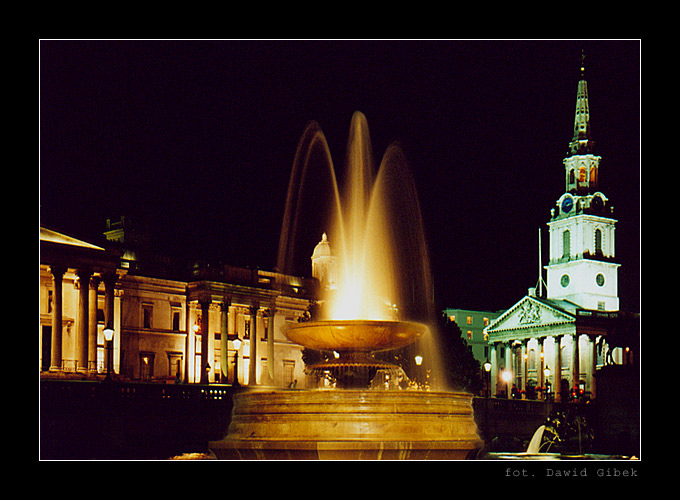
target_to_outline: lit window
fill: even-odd
[[[467,333],[467,338],[468,340],[472,340],[473,334],[471,330],[468,330]]]
[[[488,326],[489,324],[489,318],[485,318],[487,317],[483,318],[483,322],[484,326]]]
[[[473,319],[472,316],[467,316],[467,324],[470,325],[473,323]]]

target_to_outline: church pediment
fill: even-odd
[[[552,305],[547,301],[530,296],[526,296],[517,303],[487,327],[485,331],[491,335],[496,332],[500,332],[572,323],[575,321],[575,316],[564,310]]]

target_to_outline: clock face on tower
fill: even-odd
[[[568,196],[563,199],[561,206],[561,208],[564,213],[568,213],[572,210],[573,206],[573,199],[569,196]]]
[[[603,207],[603,201],[601,197],[599,196],[594,196],[591,202],[591,205],[593,209],[597,211],[601,211]]]

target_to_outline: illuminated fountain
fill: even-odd
[[[347,153],[345,189],[341,197],[326,139],[316,123],[309,124],[299,143],[290,181],[279,250],[279,271],[295,275],[296,244],[299,234],[309,230],[304,224],[306,182],[312,165],[321,165],[323,170],[314,172],[314,186],[327,182],[332,196],[330,240],[337,243],[334,254],[333,280],[322,279],[319,307],[312,320],[288,325],[284,333],[290,340],[309,349],[334,353],[332,357],[306,367],[312,377],[323,374],[330,378],[332,390],[274,390],[263,388],[235,393],[233,415],[226,438],[209,445],[218,458],[264,459],[459,459],[473,457],[482,446],[473,417],[470,393],[447,391],[437,375],[425,390],[413,390],[414,384],[405,384],[410,390],[375,390],[395,386],[375,382],[406,375],[399,365],[375,354],[410,347],[429,363],[429,369],[438,375],[436,339],[429,325],[434,316],[429,263],[417,195],[399,145],[389,146],[374,178],[372,151],[365,117],[357,111],[352,118]],[[324,212],[317,206],[311,209],[316,214]]]

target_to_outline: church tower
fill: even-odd
[[[619,307],[617,277],[619,264],[615,264],[615,228],[616,220],[612,218],[613,209],[608,199],[599,189],[599,170],[601,157],[594,154],[594,144],[591,133],[587,85],[585,74],[584,59],[582,55],[581,74],[578,84],[573,137],[569,145],[567,156],[563,161],[565,169],[565,191],[551,211],[551,219],[548,224],[550,241],[549,262],[547,268],[547,299],[566,299],[585,309],[617,311]]]

